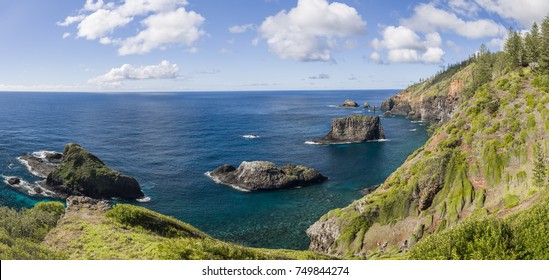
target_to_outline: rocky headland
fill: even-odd
[[[332,121],[332,127],[330,132],[326,136],[321,139],[311,141],[318,144],[334,144],[357,143],[376,140],[385,139],[384,131],[381,125],[380,118],[377,116],[369,116],[357,114],[341,118],[337,118]]]
[[[273,163],[265,161],[257,161],[249,162],[243,161],[238,168],[227,164],[221,166],[206,174],[216,182],[222,184],[228,185],[236,189],[243,191],[248,191],[271,190],[287,188],[302,187],[324,182],[327,178],[312,168],[299,165],[289,164],[279,167]]]
[[[52,172],[47,177],[46,184],[58,193],[66,195],[82,195],[94,198],[110,198],[115,197],[125,199],[140,199],[145,197],[137,180],[112,169],[106,165],[98,158],[77,144],[69,144],[65,146],[63,154],[63,162]]]
[[[30,156],[23,156],[18,158],[27,168],[31,174],[47,180],[30,183],[25,181],[20,178],[11,176],[5,176],[4,183],[29,195],[37,195],[47,197],[54,197],[63,199],[74,195],[102,199],[118,198],[125,199],[144,199],[145,197],[137,181],[132,177],[127,176],[108,167],[98,158],[77,144],[69,144],[65,146],[63,154],[52,152],[42,152],[36,153]]]

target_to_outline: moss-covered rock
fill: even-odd
[[[106,165],[98,158],[77,144],[69,144],[65,146],[63,154],[63,161],[58,168],[49,174],[47,178],[47,184],[61,196],[80,195],[88,196],[94,198],[105,198],[109,199],[115,197],[125,199],[137,199],[145,197],[136,179],[125,175],[112,169]]]

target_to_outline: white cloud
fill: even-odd
[[[62,36],[63,39],[65,39],[71,36],[71,33],[67,32],[65,32]]]
[[[332,60],[331,52],[338,47],[337,38],[344,38],[350,36],[363,34],[365,30],[366,24],[355,9],[342,3],[336,2],[329,4],[327,0],[299,0],[296,7],[288,11],[282,10],[277,15],[267,17],[258,29],[261,38],[266,40],[269,50],[283,59],[294,59],[300,61],[328,61]]]
[[[128,38],[122,42],[122,46],[119,50],[119,55],[137,54],[141,54],[149,52],[154,49],[159,48],[164,48],[171,44],[186,45],[190,45],[204,35],[204,31],[199,28],[205,20],[201,15],[193,11],[187,12],[184,8],[180,8],[174,11],[164,12],[150,16],[141,22],[146,28],[135,36]]]
[[[379,63],[383,61],[380,51],[387,51],[387,57],[390,62],[401,63],[438,63],[442,62],[442,58],[445,53],[440,47],[443,41],[437,32],[427,33],[424,40],[415,32],[411,29],[403,26],[386,26],[383,31],[381,40],[376,38],[372,42],[372,46],[376,51],[370,55],[370,60]]]
[[[328,74],[322,73],[321,74],[314,76],[310,76],[309,79],[318,80],[330,79],[330,76]]]
[[[474,2],[470,0],[449,0],[448,3],[449,7],[458,14],[470,17],[477,15],[480,9],[478,5]]]
[[[205,20],[201,15],[193,11],[188,11],[183,7],[188,4],[187,0],[124,0],[120,2],[112,2],[106,3],[102,0],[96,1],[88,0],[78,16],[69,16],[62,22],[56,23],[61,26],[68,26],[78,22],[76,36],[90,40],[99,40],[103,43],[121,45],[118,51],[121,55],[146,53],[156,49],[163,49],[171,45],[189,45],[193,43],[206,33],[200,28]],[[143,28],[134,36],[123,38],[116,38],[115,31],[139,19]]]
[[[104,36],[113,32],[116,28],[124,26],[131,22],[133,19],[129,17],[122,16],[118,11],[100,9],[91,14],[87,16],[79,23],[78,27],[78,31],[77,35],[80,37],[83,37],[89,40],[94,40]]]
[[[256,28],[254,24],[246,24],[244,25],[238,25],[232,26],[229,28],[229,32],[232,33],[243,33],[249,30],[253,30]]]
[[[500,36],[506,32],[506,29],[501,25],[492,20],[484,19],[469,21],[465,21],[454,14],[450,12],[437,8],[432,4],[420,4],[414,8],[414,15],[410,18],[401,20],[401,25],[405,26],[414,30],[426,33],[433,32],[439,30],[447,32],[453,32],[463,37],[470,39],[477,39],[487,37],[491,37]]]
[[[541,23],[543,19],[549,12],[549,1],[545,0],[475,0],[476,3],[488,11],[496,13],[504,18],[515,20],[523,25],[523,26],[528,28],[535,22]]]
[[[86,16],[80,15],[76,16],[70,16],[66,17],[64,21],[62,22],[57,22],[56,24],[59,26],[68,26],[74,23],[82,21],[85,17]]]
[[[369,57],[370,60],[376,63],[381,63],[379,64],[383,63],[382,57],[381,56],[378,52],[374,51]]]
[[[114,84],[129,80],[137,80],[160,79],[173,79],[178,77],[179,67],[175,64],[171,64],[169,61],[165,60],[157,65],[150,65],[137,67],[129,64],[125,64],[118,68],[112,68],[110,71],[103,75],[90,79],[88,83],[97,84]]]
[[[194,47],[193,47],[186,49],[185,52],[193,54],[197,53],[199,51],[198,48]]]

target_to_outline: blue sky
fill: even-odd
[[[540,22],[549,12],[549,0],[434,0],[430,1],[316,0],[116,0],[38,0],[16,1],[0,0],[0,91],[211,91],[339,89],[362,89],[403,88],[419,79],[433,74],[443,65],[459,61],[474,53],[483,42],[495,51],[500,49],[509,25],[518,30],[529,29],[534,21]]]

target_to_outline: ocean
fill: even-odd
[[[210,235],[223,240],[254,247],[306,249],[309,243],[305,230],[329,210],[342,207],[361,197],[364,189],[382,183],[386,177],[400,166],[413,151],[423,145],[428,138],[425,123],[417,123],[401,117],[382,117],[382,124],[388,141],[338,145],[308,145],[307,141],[324,136],[329,131],[332,118],[355,114],[381,115],[381,111],[369,112],[361,107],[350,109],[336,108],[346,99],[356,100],[361,106],[364,101],[379,108],[382,101],[398,92],[397,90],[358,90],[350,91],[213,92],[144,94],[137,93],[111,94],[67,93],[0,93],[0,175],[18,176],[30,181],[36,180],[16,158],[39,150],[62,151],[66,143],[77,143],[96,155],[110,167],[136,178],[150,201],[146,203],[130,202],[187,222]],[[225,163],[238,166],[241,161],[268,160],[280,165],[288,163],[310,166],[329,178],[328,182],[303,188],[247,193],[214,182],[203,174]],[[5,184],[0,184],[0,205],[18,208],[29,207],[44,199],[23,195]],[[258,135],[256,139],[245,135]]]

